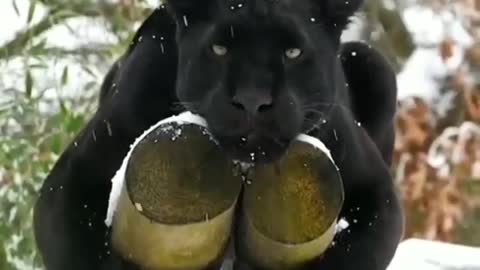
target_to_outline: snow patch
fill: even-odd
[[[350,225],[348,221],[344,218],[342,218],[337,222],[335,230],[336,231],[335,233],[337,234],[348,228]]]
[[[325,153],[333,164],[334,164],[338,171],[338,168],[333,158],[332,157],[330,150],[326,147],[324,143],[317,138],[305,134],[301,134],[297,136],[296,140],[307,143],[311,145],[317,149]]]
[[[447,9],[436,11],[429,7],[419,5],[415,5],[403,11],[402,18],[417,47],[412,54],[407,60],[402,70],[397,76],[398,90],[398,100],[404,100],[411,97],[418,97],[424,100],[436,110],[438,114],[442,115],[453,106],[452,100],[452,96],[445,96],[440,92],[446,78],[457,71],[461,66],[464,60],[465,50],[471,46],[474,42],[473,38],[463,25],[461,19],[456,17],[451,11]],[[452,56],[444,60],[440,53],[440,44],[447,40],[452,40]]]
[[[13,5],[13,1],[2,0],[4,1],[0,1],[0,16],[1,20],[4,25],[3,31],[0,31],[0,45],[4,45],[8,41],[14,38],[17,32],[24,30],[29,24],[27,23],[28,13],[30,6],[33,1],[27,0],[15,0],[15,3],[18,9],[19,14],[16,13]],[[35,8],[30,25],[33,25],[41,21],[43,17],[47,14],[48,10],[40,1],[37,0]]]
[[[393,259],[390,264],[387,270],[414,270],[418,269],[425,270],[465,269],[480,269],[480,248],[471,247],[440,242],[417,239],[408,239],[400,244]]]

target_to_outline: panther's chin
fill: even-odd
[[[217,140],[226,153],[234,160],[246,163],[271,163],[280,159],[286,152],[291,140],[267,137],[254,134],[251,134],[247,136],[234,136],[226,137],[218,136]]]

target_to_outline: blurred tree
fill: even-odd
[[[33,49],[37,51],[41,51],[47,54],[53,51],[63,51],[62,48],[46,48],[43,39],[39,40],[35,38],[49,30],[55,26],[64,23],[69,19],[77,17],[87,17],[91,18],[100,17],[104,18],[109,24],[109,28],[121,39],[121,44],[124,44],[130,36],[125,34],[125,32],[131,32],[133,23],[143,19],[143,18],[152,11],[141,4],[145,2],[141,0],[133,1],[128,1],[122,0],[117,3],[103,0],[98,1],[94,0],[29,0],[30,4],[28,12],[28,23],[30,23],[34,12],[37,5],[41,4],[46,8],[47,12],[39,22],[30,25],[22,31],[16,34],[15,38],[0,46],[0,58],[11,57],[29,53]],[[79,52],[70,52],[74,54]]]
[[[0,42],[0,65],[3,71],[0,76],[0,270],[42,269],[41,259],[37,255],[32,229],[32,209],[41,183],[62,151],[71,141],[73,137],[83,126],[88,118],[95,109],[96,96],[103,74],[96,76],[94,69],[97,62],[105,62],[106,67],[125,49],[134,33],[135,27],[152,9],[145,1],[69,0],[12,0],[12,11],[19,15],[26,15],[26,25],[9,40]],[[101,19],[106,29],[117,38],[115,42],[107,43],[95,43],[69,48],[47,42],[47,38],[56,27],[65,26],[74,36],[79,29],[69,29],[69,21],[80,18],[90,20]],[[79,65],[81,73],[90,76],[91,80],[80,84],[74,80],[77,74],[72,70]],[[75,90],[81,94],[70,100],[60,95],[67,88]],[[55,104],[46,103],[47,93]],[[60,69],[61,73],[55,74],[55,69]],[[26,7],[26,10],[19,10],[19,6]],[[10,23],[2,21],[3,25]],[[33,17],[40,17],[37,21]]]
[[[402,20],[401,13],[402,10],[397,8],[391,7],[387,8],[384,0],[368,0],[365,9],[366,19],[367,23],[364,32],[367,40],[373,45],[382,51],[390,60],[396,70],[399,71],[403,63],[410,55],[414,49],[414,44],[406,27]]]

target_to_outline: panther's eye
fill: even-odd
[[[221,56],[225,56],[228,52],[228,51],[227,47],[220,45],[215,44],[213,45],[212,46],[212,50],[216,55]]]
[[[295,59],[299,57],[302,53],[302,50],[298,48],[290,48],[285,51],[285,53],[286,57],[290,59]]]

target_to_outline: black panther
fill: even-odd
[[[390,65],[379,52],[362,42],[340,43],[340,37],[350,18],[363,4],[362,0],[171,0],[155,10],[143,23],[126,52],[113,66],[103,82],[99,108],[93,117],[64,152],[45,181],[35,208],[34,227],[37,242],[47,270],[138,269],[135,265],[119,257],[110,247],[109,230],[104,224],[112,178],[135,138],[156,122],[187,109],[203,116],[223,149],[235,159],[259,162],[270,162],[282,156],[298,133],[307,133],[322,140],[330,150],[343,178],[345,190],[345,203],[340,215],[349,221],[350,227],[336,237],[335,242],[322,256],[304,265],[302,269],[337,270],[385,270],[390,261],[403,234],[403,214],[389,170],[394,140],[393,123],[396,106],[396,88],[395,75]],[[240,256],[235,261],[234,269],[260,269]],[[208,269],[219,269],[215,264]]]

